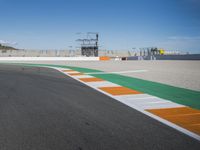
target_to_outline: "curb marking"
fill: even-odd
[[[92,82],[105,81],[99,78],[93,77],[91,78],[80,78],[78,79],[84,82]]]
[[[159,121],[183,133],[200,141],[200,117],[199,110],[195,110],[191,108],[166,100],[153,96],[135,91],[131,89],[123,87],[119,85],[115,84],[117,86],[113,86],[99,87],[99,85],[103,82],[108,82],[105,84],[113,84],[113,83],[94,77],[91,76],[87,78],[81,78],[85,74],[77,76],[72,76],[68,73],[64,71],[67,69],[55,67],[49,67],[57,70],[63,73],[68,76],[73,78],[78,81],[104,94],[127,105],[128,106],[141,112],[146,115]],[[168,115],[168,117],[157,114],[157,113],[162,111],[165,110],[164,114],[172,111],[167,112],[167,109],[172,110],[176,112],[181,112],[180,110],[184,111],[188,111],[183,109],[192,109],[193,114],[189,115],[187,115],[184,117],[180,118],[180,116],[174,116],[170,118]],[[137,93],[138,94],[130,93],[132,92],[125,94],[126,90],[118,90],[123,93],[120,95],[112,95],[113,90],[110,89],[117,88],[127,89],[127,91],[131,90]],[[93,86],[94,82],[96,82],[98,86]],[[70,71],[71,73],[74,72],[79,73],[81,72],[74,71]],[[190,116],[189,119],[187,116]],[[108,89],[108,91],[106,90],[104,89]],[[112,91],[111,93],[110,90]]]
[[[172,108],[162,109],[158,109],[146,110],[160,117],[176,124],[189,130],[194,132],[198,134],[200,134],[200,111],[198,110],[193,109],[188,107],[182,107],[178,108]]]
[[[124,87],[120,86],[118,87],[100,87],[99,89],[104,91],[112,95],[123,95],[138,94],[142,94],[142,93],[131,89]]]
[[[108,81],[100,81],[98,82],[92,82],[88,83],[90,87],[91,86],[96,88],[101,87],[118,87],[120,86],[114,83],[112,83]]]

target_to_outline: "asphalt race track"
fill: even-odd
[[[53,69],[28,67],[23,67],[11,65],[0,65],[0,150],[138,150],[195,150],[199,150],[200,146],[200,142],[145,115],[116,101],[109,97],[100,93],[73,79]]]

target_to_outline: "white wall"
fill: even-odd
[[[4,62],[9,61],[9,62],[13,61],[11,62],[20,61],[98,61],[99,59],[99,57],[0,57],[0,62]]]

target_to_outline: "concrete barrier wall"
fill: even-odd
[[[8,50],[6,51],[0,50],[0,57],[75,57],[80,56],[80,52],[79,51],[65,50]]]
[[[5,50],[0,50],[0,57],[74,57],[81,56],[81,51],[79,50]],[[99,56],[118,57],[116,56],[121,57],[133,56],[136,54],[130,51],[124,50],[99,50]]]
[[[137,56],[127,57],[126,61],[127,60],[200,60],[200,54],[189,54],[187,55],[163,55],[147,56]]]
[[[156,60],[200,60],[200,54],[190,54],[188,55],[158,55],[154,56],[156,57]]]
[[[0,57],[0,62],[9,62],[7,61],[11,62],[16,61],[14,62],[19,61],[98,61],[101,59],[98,57]]]

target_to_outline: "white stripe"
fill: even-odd
[[[61,71],[70,70],[72,69],[60,69]]]
[[[170,102],[166,103],[159,104],[157,103],[153,104],[150,104],[142,105],[141,108],[145,109],[143,110],[148,109],[157,109],[168,108],[172,108],[185,107],[182,105]]]
[[[169,101],[162,99],[156,97],[148,99],[150,98],[147,97],[142,99],[140,98],[134,98],[128,97],[130,98],[118,97],[120,96],[116,97],[118,98],[114,97],[121,102],[131,106],[135,106],[140,107],[140,108],[145,110],[146,109],[155,109],[168,108],[183,107],[183,105],[177,104],[170,101]]]
[[[78,79],[85,78],[95,78],[93,76],[85,75],[77,75],[75,76],[72,77]]]
[[[122,102],[123,102],[130,105],[135,105],[143,109],[154,109],[167,108],[182,107],[184,106],[167,100],[146,94],[135,94],[137,95],[122,96],[124,95],[120,96],[116,96],[115,98]]]
[[[155,98],[157,97],[153,96],[152,96],[148,94],[135,94],[133,95],[123,95],[115,96],[115,98],[124,99],[144,99],[149,98],[147,99]]]
[[[66,72],[62,71],[63,73],[68,74],[76,73],[80,73],[81,72],[74,71]]]
[[[119,87],[119,85],[113,83],[108,81],[101,81],[97,82],[89,82],[88,85],[92,87],[98,88],[103,87]]]
[[[154,102],[147,102],[153,104],[159,104],[157,103],[161,104],[168,103],[168,101],[158,101]]]

